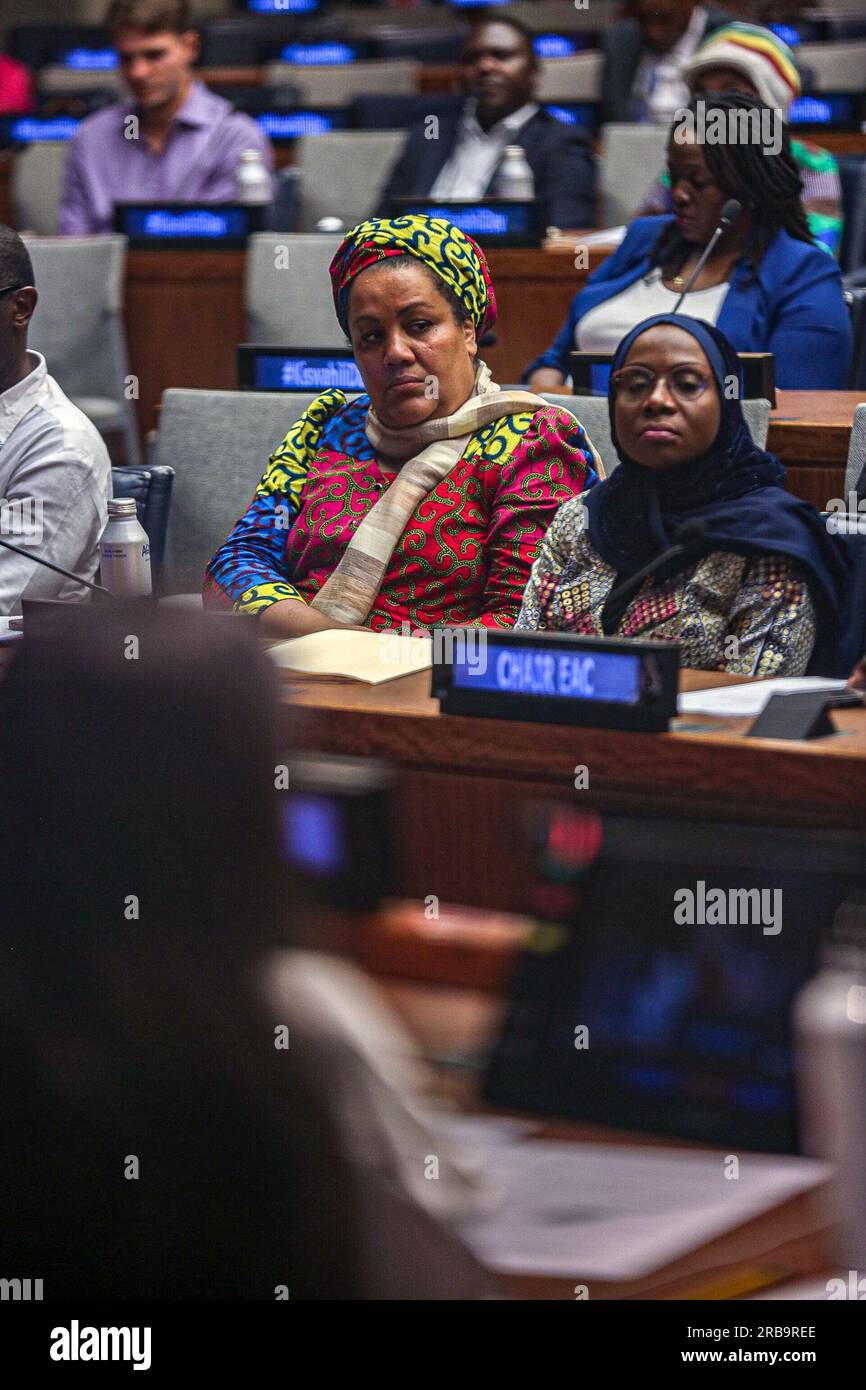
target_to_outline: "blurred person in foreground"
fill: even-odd
[[[349,338],[366,391],[350,402],[340,390],[327,390],[310,405],[275,451],[250,505],[207,566],[204,601],[255,617],[264,635],[289,638],[343,625],[398,630],[404,622],[423,630],[440,623],[498,628],[512,627],[538,545],[559,504],[594,483],[602,464],[574,415],[528,391],[500,389],[479,354],[479,341],[496,319],[496,302],[486,258],[476,243],[445,218],[419,216],[367,220],[348,232],[329,267],[337,319]]]
[[[601,122],[628,122],[667,125],[677,110],[689,99],[683,71],[704,38],[733,17],[723,11],[688,0],[634,0],[629,15],[603,32],[602,41],[604,60],[602,83]]]
[[[486,1289],[483,1274],[451,1230],[449,1217],[473,1204],[478,1194],[429,1127],[422,1094],[427,1075],[375,986],[349,961],[300,944],[309,930],[293,908],[291,883],[278,855],[276,703],[274,678],[247,625],[224,619],[110,606],[63,608],[43,634],[30,634],[0,690],[3,913],[0,918],[3,1124],[0,1130],[0,1216],[5,1274],[43,1278],[45,1298],[212,1299],[473,1297]],[[440,1182],[424,1182],[425,1155],[440,1154]],[[289,1046],[278,1046],[275,1034],[286,1027]]]
[[[779,112],[781,119],[787,120],[791,103],[801,95],[801,81],[792,50],[771,31],[752,24],[734,23],[717,30],[703,43],[683,72],[692,96],[706,96],[711,106],[713,94],[723,91],[743,92]],[[843,228],[842,195],[838,164],[830,152],[810,140],[791,135],[791,152],[802,179],[802,200],[808,226],[816,243],[836,255],[840,246]],[[660,176],[648,194],[641,215],[672,212],[670,180],[666,173]]]
[[[773,352],[777,387],[789,389],[844,389],[851,365],[852,331],[838,264],[814,242],[801,201],[801,175],[792,154],[788,128],[776,112],[742,93],[721,92],[709,102],[695,96],[672,125],[667,154],[673,215],[638,218],[631,224],[621,245],[591,276],[573,300],[563,328],[551,347],[525,368],[524,379],[537,391],[558,391],[570,372],[570,351],[612,352],[633,325],[655,314],[672,312],[716,229],[727,200],[737,198],[742,209],[719,238],[679,308],[684,313],[717,325],[738,352]],[[713,137],[720,131],[732,137],[719,144]]]
[[[107,502],[112,493],[111,468],[107,448],[93,423],[73,404],[47,370],[45,357],[27,347],[29,325],[38,302],[31,257],[18,233],[0,223],[0,535],[13,544],[92,582],[98,566],[98,541],[107,520]],[[70,581],[21,554],[0,547],[0,616],[20,612],[22,599],[84,599],[88,588]]]
[[[686,315],[666,314],[638,323],[618,346],[613,362],[609,391],[611,434],[620,464],[606,481],[558,511],[535,563],[516,628],[680,642],[683,667],[763,677],[804,674],[817,647],[822,660],[832,653],[842,629],[849,573],[847,552],[813,507],[784,491],[785,471],[777,459],[754,444],[732,383],[739,382],[737,356],[719,329]],[[675,545],[679,530],[690,524],[694,532],[682,553],[642,580],[640,571]]]
[[[113,0],[104,23],[113,33],[121,74],[130,90],[131,101],[110,106],[84,120],[68,146],[59,216],[59,229],[62,235],[100,234],[113,231],[113,207],[117,201],[232,202],[237,198],[236,174],[242,151],[256,150],[267,170],[274,170],[271,144],[255,121],[194,78],[193,69],[201,41],[192,26],[189,0]]]
[[[460,116],[438,116],[437,138],[431,139],[426,119],[411,130],[405,147],[388,178],[380,200],[379,212],[386,216],[391,212],[390,199],[401,194],[476,200],[494,195],[498,169],[507,145],[521,145],[532,172],[536,197],[542,200],[545,225],[569,229],[594,226],[595,167],[591,148],[585,133],[552,117],[535,99],[540,67],[529,30],[507,14],[488,14],[476,19],[462,57],[462,78],[467,101]]]
[[[27,68],[0,51],[0,115],[13,114],[23,114],[32,111],[34,106],[32,78]]]

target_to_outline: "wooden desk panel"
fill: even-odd
[[[800,744],[742,738],[750,721],[691,716],[669,734],[654,735],[440,715],[429,693],[429,672],[374,687],[292,680],[284,688],[284,728],[287,739],[310,751],[384,759],[398,768],[397,799],[401,851],[397,892],[410,899],[435,894],[442,900],[506,911],[523,911],[527,865],[521,822],[525,803],[538,798],[583,802],[605,810],[810,828],[821,827],[862,831],[866,822],[866,711],[836,711],[833,716],[840,734],[827,740]],[[684,673],[684,689],[726,683],[717,673]],[[589,768],[589,792],[574,791],[574,770],[580,764]]]

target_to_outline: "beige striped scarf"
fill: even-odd
[[[457,464],[473,434],[484,425],[511,414],[529,410],[535,412],[550,405],[535,393],[518,389],[502,391],[492,379],[489,368],[481,361],[477,362],[473,395],[452,415],[398,431],[384,426],[370,406],[365,434],[377,452],[389,457],[406,459],[393,483],[380,497],[358,527],[336,567],[309,606],[340,622],[363,624],[378,593],[390,558],[418,504]],[[590,442],[595,466],[600,477],[605,476],[600,457]]]

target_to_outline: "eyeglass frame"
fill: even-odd
[[[634,364],[630,367],[622,367],[610,378],[618,396],[622,377],[627,372],[648,372],[650,379],[645,393],[636,404],[642,404],[652,393],[659,381],[664,381],[669,393],[682,403],[690,404],[702,397],[713,378],[712,373],[700,374],[701,384],[700,390],[694,396],[689,398],[684,402],[669,379],[673,373],[682,370],[696,371],[697,369],[683,362],[666,373],[657,373],[648,368]]]

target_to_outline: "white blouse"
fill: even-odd
[[[672,312],[680,292],[667,289],[662,282],[661,267],[655,267],[647,274],[613,297],[587,311],[578,321],[575,328],[575,346],[578,351],[613,352],[626,334],[639,322],[654,315]],[[729,288],[729,282],[723,283],[703,290],[689,292],[678,311],[715,325]]]

